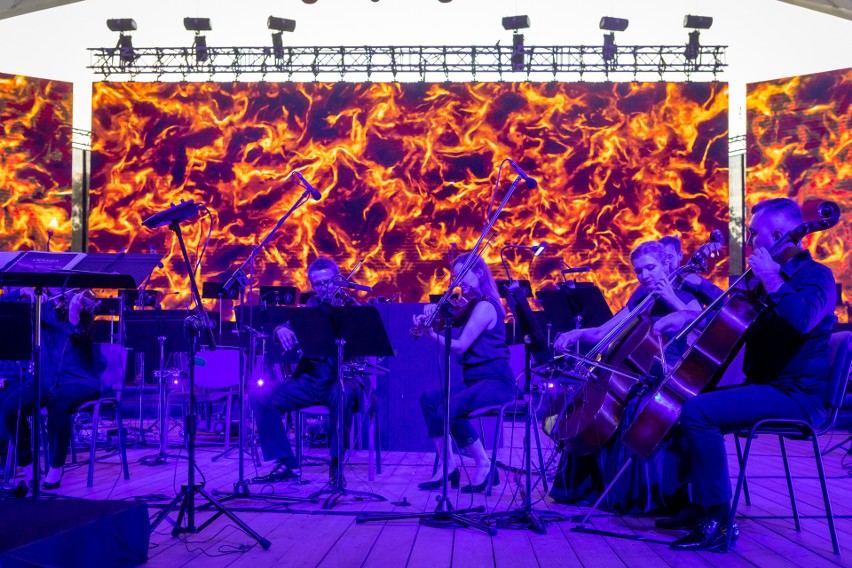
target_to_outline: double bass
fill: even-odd
[[[640,457],[646,459],[651,456],[677,421],[685,400],[715,386],[744,343],[747,330],[767,307],[760,295],[740,286],[751,278],[752,270],[749,269],[735,281],[725,293],[714,300],[690,325],[683,329],[673,341],[684,337],[704,320],[709,318],[707,325],[696,340],[687,350],[653,394],[645,402],[630,425],[623,432],[622,443]],[[822,202],[817,209],[820,219],[803,223],[778,240],[769,252],[774,255],[786,244],[799,241],[808,234],[829,229],[839,222],[840,208],[833,202]]]
[[[605,336],[584,356],[568,354],[559,357],[571,357],[587,363],[587,368],[578,363],[572,374],[585,381],[569,400],[567,396],[556,396],[549,404],[542,421],[543,429],[554,441],[562,444],[565,451],[577,455],[589,454],[599,450],[610,439],[617,429],[632,387],[643,380],[661,357],[662,345],[651,332],[654,323],[648,313],[657,297],[649,293],[616,327]],[[686,272],[706,271],[706,258],[717,248],[721,233],[715,231],[710,242],[703,245],[693,254],[688,263],[667,275],[670,282]]]

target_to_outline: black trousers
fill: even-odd
[[[99,398],[101,393],[98,387],[84,383],[67,383],[48,387],[42,385],[39,401],[39,406],[47,409],[47,436],[50,455],[49,463],[51,468],[61,468],[65,463],[69,447],[72,430],[72,417],[79,406],[85,402]],[[14,442],[17,449],[17,463],[21,466],[28,466],[33,462],[30,425],[27,418],[31,416],[34,404],[33,385],[32,381],[27,381],[7,394],[2,404],[3,425],[9,438]]]

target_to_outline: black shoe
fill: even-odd
[[[488,476],[486,476],[486,479],[481,483],[477,485],[468,484],[462,487],[460,491],[463,493],[479,493],[484,492],[487,486],[488,480]],[[492,486],[495,486],[499,484],[499,476],[497,471],[495,468],[493,475],[493,481]]]
[[[250,480],[250,483],[255,484],[262,484],[278,482],[299,478],[301,474],[300,470],[289,469],[284,463],[278,462],[268,474],[255,477]]]
[[[49,491],[58,489],[60,486],[62,477],[64,474],[64,470],[63,470],[58,480],[54,482],[50,482],[44,481],[42,485],[43,490]]]
[[[424,482],[418,484],[418,488],[422,490],[435,490],[442,487],[443,479],[439,479],[437,480],[432,480]],[[456,467],[448,476],[448,481],[451,488],[456,489],[460,486],[460,470]]]
[[[674,530],[685,530],[690,531],[694,530],[703,519],[697,509],[693,507],[687,507],[670,517],[666,517],[655,520],[655,525],[657,528]]]
[[[727,527],[725,523],[721,523],[712,519],[704,519],[697,527],[684,537],[675,541],[671,544],[670,548],[674,550],[689,551],[726,551],[725,547],[727,534]],[[732,544],[736,541],[739,535],[739,531],[736,522],[733,523],[733,532],[731,540]]]
[[[329,485],[334,486],[338,486],[338,475],[340,478],[340,482],[341,487],[346,487],[347,483],[345,477],[343,476],[342,469],[332,465],[329,469]]]
[[[25,498],[29,492],[30,486],[28,482],[24,480],[20,480],[14,487],[12,491],[12,495],[17,498]]]

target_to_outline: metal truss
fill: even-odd
[[[320,74],[337,74],[343,79],[349,74],[371,75],[377,73],[415,75],[425,82],[427,74],[439,74],[448,79],[453,74],[508,76],[512,78],[520,74],[552,74],[553,78],[566,74],[578,74],[581,80],[585,74],[629,73],[634,75],[656,73],[662,81],[669,74],[711,74],[713,79],[727,67],[725,46],[700,46],[696,58],[686,58],[685,46],[619,46],[614,54],[605,52],[603,46],[524,46],[522,50],[498,46],[371,46],[305,47],[285,46],[276,52],[272,47],[206,47],[200,50],[190,47],[168,48],[90,48],[92,70],[108,79],[118,76],[133,77],[140,75],[183,75],[198,74],[235,76],[279,74],[312,76],[315,80]]]

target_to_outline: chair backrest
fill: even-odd
[[[197,388],[214,389],[226,389],[239,384],[239,350],[235,348],[220,347],[213,351],[200,351],[196,354],[195,363],[195,384]]]
[[[852,331],[843,331],[832,334],[830,341],[830,356],[831,364],[829,374],[829,382],[827,386],[825,403],[827,408],[834,414],[842,405],[852,364]]]
[[[104,394],[112,392],[117,394],[122,390],[126,374],[128,354],[128,350],[123,344],[101,343],[97,342],[93,344],[95,358],[97,362],[98,376],[101,388],[101,392]]]

